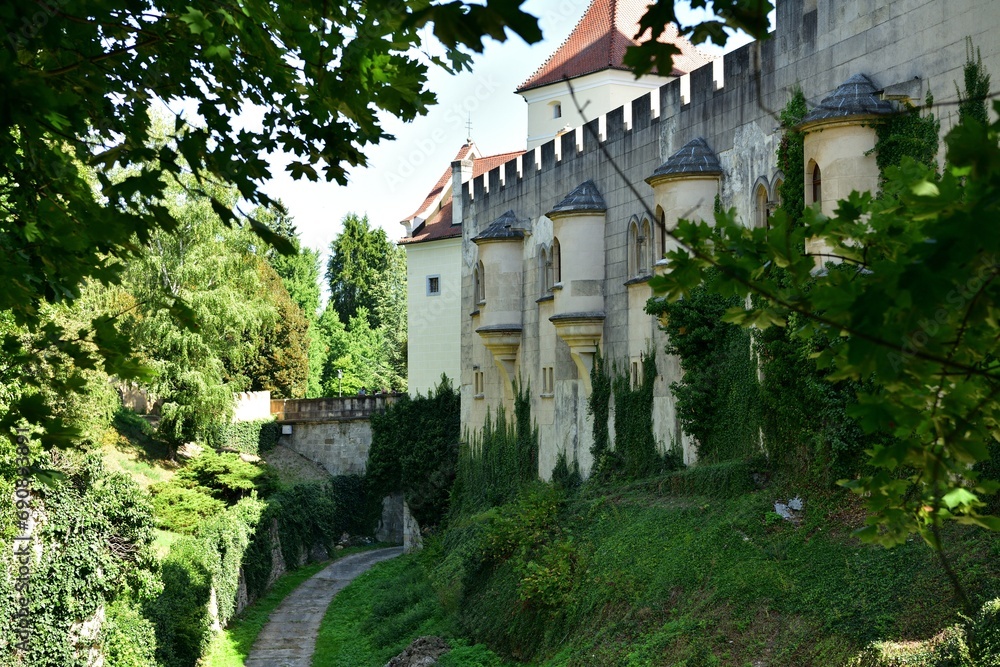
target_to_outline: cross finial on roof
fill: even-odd
[[[472,143],[472,130],[471,113],[469,113],[467,120],[466,126],[467,132],[467,143],[470,144]]]

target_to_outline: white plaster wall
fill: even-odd
[[[438,384],[442,373],[446,374],[457,387],[460,376],[461,273],[462,261],[461,237],[436,241],[405,245],[407,257],[408,329],[408,391],[414,397],[418,392],[426,395]],[[428,296],[426,292],[427,276],[439,275],[441,293],[436,296]]]
[[[527,146],[529,150],[552,139],[566,127],[576,128],[593,119],[602,116],[616,107],[621,106],[646,93],[655,90],[676,77],[646,76],[638,80],[630,73],[614,70],[605,70],[572,79],[569,83],[562,81],[521,93],[527,104]],[[559,118],[553,118],[553,103],[560,103],[563,115]],[[570,91],[571,85],[576,98],[575,103]],[[577,103],[584,112],[582,114],[577,107]]]

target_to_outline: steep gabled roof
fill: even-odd
[[[639,43],[633,37],[638,30],[638,22],[650,4],[649,0],[593,0],[570,35],[553,55],[526,81],[517,89],[518,93],[560,81],[566,78],[573,78],[608,69],[628,70],[623,61],[626,48]],[[675,44],[682,52],[674,56],[672,73],[661,73],[665,76],[680,76],[710,61],[708,57],[701,53],[684,37],[679,35],[677,27],[671,23],[657,41]]]
[[[457,237],[462,235],[461,224],[453,224],[453,212],[451,184],[452,170],[450,164],[430,191],[418,209],[402,221],[414,224],[411,236],[401,239],[399,243],[408,244]],[[471,142],[462,145],[453,161],[467,159],[471,154],[473,162],[472,178],[476,178],[521,155],[525,151],[516,151],[487,156],[478,156],[476,148]]]

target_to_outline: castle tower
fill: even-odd
[[[702,54],[685,38],[679,35],[676,26],[670,25],[659,40],[676,45],[682,53],[674,56],[672,72],[646,75],[637,80],[623,63],[626,48],[637,43],[638,22],[649,4],[648,0],[592,0],[585,13],[564,43],[536,72],[516,90],[528,103],[528,129],[527,146],[529,150],[571,129],[600,116],[710,61],[709,57]],[[576,96],[576,104],[572,98],[567,78]],[[583,110],[582,115],[577,108],[578,103]]]

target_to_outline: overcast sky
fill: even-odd
[[[429,88],[437,94],[438,104],[425,116],[407,124],[385,115],[383,128],[396,138],[365,150],[370,166],[353,170],[347,187],[324,182],[294,181],[288,175],[280,158],[271,160],[273,179],[263,188],[268,194],[281,199],[289,209],[305,245],[326,252],[332,240],[340,232],[342,218],[350,212],[368,215],[373,225],[384,228],[390,239],[399,239],[404,233],[399,221],[413,212],[450,162],[467,137],[466,122],[471,115],[472,138],[486,155],[526,148],[526,102],[513,91],[525,80],[562,44],[585,10],[590,0],[528,0],[522,7],[539,18],[544,40],[529,46],[516,36],[503,43],[487,41],[485,52],[475,58],[472,71],[453,76],[433,66],[429,74]],[[727,51],[749,41],[743,34],[730,38]],[[701,49],[712,54],[723,51],[702,45]]]

